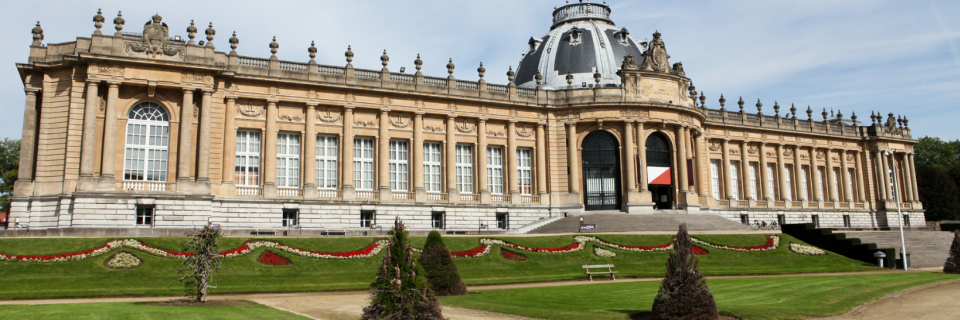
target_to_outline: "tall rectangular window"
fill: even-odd
[[[503,149],[499,147],[487,147],[487,188],[490,193],[500,195],[504,193],[503,182]]]
[[[857,199],[858,192],[854,189],[855,187],[853,180],[855,176],[855,169],[848,169],[846,176],[847,186],[847,190],[849,190],[851,194],[847,198],[857,201],[860,201],[860,199]]]
[[[767,190],[770,198],[774,200],[779,199],[775,193],[776,187],[776,170],[775,168],[776,164],[768,163],[766,168],[767,172]]]
[[[830,199],[841,199],[841,192],[842,194],[840,187],[841,186],[840,181],[840,168],[831,168],[833,169],[831,173],[833,177],[833,186],[832,198]]]
[[[163,182],[167,181],[167,175],[169,139],[169,126],[167,122],[134,120],[130,119],[127,126],[124,162],[124,174],[123,179],[129,181],[140,181]]]
[[[784,177],[786,184],[786,189],[784,192],[783,199],[787,201],[791,201],[793,196],[792,193],[793,186],[792,185],[793,170],[793,166],[788,164],[789,165],[785,165],[785,177]]]
[[[750,165],[750,173],[749,171],[750,179],[749,177],[750,185],[751,199],[755,200],[759,199],[758,194],[758,179],[757,179],[759,163],[751,162]]]
[[[391,140],[389,143],[389,165],[390,185],[392,191],[403,192],[409,191],[409,151],[408,142],[406,141]]]
[[[440,193],[442,188],[441,161],[441,152],[440,143],[426,142],[424,144],[424,187],[426,192],[435,193]]]
[[[456,175],[458,192],[463,193],[471,194],[474,192],[473,187],[473,156],[472,147],[468,145],[456,145]]]
[[[826,191],[825,186],[827,185],[824,180],[826,176],[825,171],[825,167],[821,167],[817,167],[818,186],[820,193],[821,197],[821,201],[826,201],[828,197],[828,193]]]
[[[711,185],[712,192],[713,198],[719,200],[720,198],[720,180],[719,176],[720,166],[720,160],[711,160],[710,163]]]
[[[369,138],[354,138],[354,183],[356,190],[367,191],[372,191],[374,187],[374,152],[373,139]]]
[[[532,150],[528,148],[517,148],[517,179],[520,193],[524,195],[532,195],[533,190],[532,187],[532,158],[531,154]]]
[[[277,144],[277,187],[286,188],[298,188],[300,179],[300,138],[299,134],[287,133],[278,133]]]
[[[338,139],[336,136],[322,136],[317,136],[316,157],[316,184],[319,189],[334,190],[338,189],[338,158],[339,160]]]
[[[730,161],[730,173],[731,189],[733,194],[731,195],[734,199],[739,200],[740,198],[740,186],[739,181],[740,171],[739,169],[740,165],[739,161]]]
[[[808,182],[810,173],[809,166],[801,166],[801,181],[802,199],[807,200],[811,200],[809,197],[809,187]]]
[[[851,220],[850,215],[843,215],[843,223],[844,227],[849,228],[851,227]]]
[[[235,172],[234,183],[238,186],[242,186],[255,187],[260,185],[259,177],[260,171],[260,155],[261,133],[256,131],[237,131],[236,143]]]

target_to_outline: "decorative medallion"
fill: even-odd
[[[98,95],[97,98],[97,103],[101,112],[105,111],[106,103],[106,101],[102,95]]]
[[[422,110],[424,107],[424,102],[421,100],[416,100],[415,104],[414,105],[418,110]]]
[[[709,150],[714,151],[718,151],[721,149],[721,145],[719,143],[715,142],[711,142],[711,143],[708,148]]]
[[[283,121],[298,122],[302,121],[303,120],[300,116],[290,115],[280,115],[277,120]]]
[[[518,117],[518,113],[517,110],[512,108],[509,112],[509,116],[512,118],[514,118]]]
[[[241,113],[243,116],[250,117],[257,117],[263,113],[265,109],[262,105],[253,105],[251,101],[246,104],[240,103],[239,102],[235,105],[237,106],[237,111]]]
[[[462,133],[470,133],[474,131],[475,127],[475,125],[471,123],[469,123],[465,120],[463,120],[463,121],[455,123],[455,126],[458,131]]]
[[[126,51],[131,52],[143,53],[154,58],[161,55],[172,56],[183,55],[183,48],[174,48],[170,46],[169,29],[166,23],[162,23],[162,16],[156,15],[151,18],[153,19],[145,24],[141,42],[126,42]]]
[[[227,91],[230,92],[234,93],[238,91],[239,91],[239,87],[235,82],[231,82],[227,81],[225,86]]]
[[[729,151],[730,154],[738,154],[740,153],[739,149],[730,148]]]
[[[771,157],[775,156],[775,153],[773,152],[766,152],[766,156]]]
[[[280,92],[278,87],[271,87],[269,88],[268,89],[268,94],[272,97],[278,96]]]
[[[534,134],[534,130],[530,128],[527,128],[526,125],[521,125],[516,127],[516,134],[522,137],[529,137],[533,135]]]
[[[356,102],[356,100],[355,96],[351,93],[347,93],[345,94],[343,99],[344,101],[349,103]]]
[[[435,132],[442,132],[444,131],[443,128],[435,126],[424,126],[424,128],[422,128],[426,131]]]
[[[374,127],[374,122],[370,121],[355,121],[355,123],[353,123],[357,126],[368,127]]]
[[[452,111],[456,111],[458,110],[458,106],[457,105],[452,103],[448,103],[448,107],[447,105],[448,110]]]
[[[849,161],[854,161],[855,157],[852,155],[847,155],[846,160]]]
[[[756,146],[750,146],[748,149],[748,153],[751,154],[756,154],[760,151],[759,150]]]
[[[784,151],[784,156],[785,156],[789,157],[794,155],[793,151],[789,149],[788,149]]]
[[[834,156],[835,157],[831,157],[832,160],[835,161],[839,161],[839,158]]]
[[[195,106],[197,105],[195,103],[193,110],[193,116],[194,118],[198,118],[199,111],[199,107]]]
[[[556,112],[557,119],[561,121],[566,121],[579,120],[581,119],[581,115],[579,110],[561,110]]]
[[[801,159],[805,160],[809,159],[809,156],[806,154],[801,154],[800,157]]]
[[[817,151],[816,154],[816,158],[820,160],[824,159],[825,155],[826,154],[821,151]]]
[[[488,112],[488,108],[485,106],[481,106],[480,109],[480,113],[483,114],[487,114]]]
[[[307,96],[309,99],[314,100],[319,98],[319,97],[316,91],[312,89],[308,91]]]
[[[330,123],[337,122],[340,118],[341,116],[339,112],[336,112],[332,111],[330,107],[327,107],[325,111],[326,112],[317,112],[317,119],[323,122]]]
[[[501,131],[489,131],[486,133],[490,136],[499,137],[503,137],[506,135]]]
[[[395,127],[400,128],[404,128],[408,127],[411,123],[411,119],[405,119],[400,112],[396,112],[393,116],[389,116],[390,123]]]
[[[392,104],[392,102],[390,98],[386,96],[385,96],[381,98],[380,103],[383,106],[387,106],[391,104]]]

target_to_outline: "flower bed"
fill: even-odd
[[[803,255],[826,255],[826,252],[824,250],[814,247],[791,242],[789,245],[790,251]]]
[[[258,261],[263,264],[268,265],[277,266],[290,265],[291,263],[289,260],[274,253],[269,251],[265,251],[259,258]]]
[[[615,258],[617,254],[613,252],[608,250],[597,247],[594,247],[594,254],[599,257],[606,258]]]
[[[736,251],[743,252],[754,252],[771,251],[779,249],[780,240],[779,236],[766,235],[767,243],[761,246],[743,247],[728,246],[722,245],[714,244],[695,238],[691,237],[691,238],[695,244],[717,249]]]
[[[109,258],[105,261],[105,265],[109,268],[116,269],[133,269],[138,267],[142,265],[142,260],[134,255],[126,252],[120,252],[115,254]]]
[[[506,249],[501,248],[501,253],[502,257],[509,260],[522,261],[527,261],[528,259],[526,256],[520,253],[510,251]]]

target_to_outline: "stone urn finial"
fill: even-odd
[[[705,107],[705,104],[706,98],[703,91],[700,92],[700,96],[699,98],[701,107]]]
[[[763,104],[761,103],[759,99],[756,105],[757,111],[758,109],[758,114],[762,114],[762,108]]]
[[[383,70],[387,70],[387,68],[389,61],[389,57],[387,53],[386,49],[384,49],[383,54],[380,58],[382,66],[383,66]]]
[[[516,73],[512,70],[512,66],[510,66],[508,71],[506,74],[508,78],[508,83],[510,84],[514,84],[515,74]]]
[[[186,30],[188,34],[188,39],[189,39],[187,43],[189,45],[194,45],[195,41],[194,40],[198,31],[193,20],[192,19],[190,24]]]
[[[828,117],[828,114],[825,108],[823,108],[823,110],[821,114],[823,118],[824,121],[826,121]]]
[[[122,36],[121,32],[125,24],[125,19],[122,18],[122,12],[118,10],[118,14],[117,17],[112,21],[114,22],[116,31],[115,36],[119,37]]]
[[[722,93],[721,96],[719,100],[719,103],[721,107],[721,110],[725,110],[725,104],[726,100],[723,95]]]
[[[232,36],[229,40],[230,46],[232,50],[230,55],[236,55],[236,50],[238,46],[239,42],[239,40],[237,36],[236,31],[234,31]]]
[[[744,107],[745,103],[742,98],[742,95],[739,99],[738,104],[741,113],[745,112],[744,111]]]
[[[308,49],[308,51],[311,61],[310,59],[310,63],[314,64],[316,63],[315,58],[317,54],[318,51],[315,45],[315,41],[311,41],[311,45]]]
[[[105,20],[104,16],[102,14],[102,10],[98,9],[97,15],[94,16],[93,21],[94,23],[95,21],[95,27],[96,29],[93,34],[96,35],[102,35],[101,29]]]
[[[31,31],[33,38],[33,45],[35,46],[39,46],[42,44],[42,40],[44,39],[43,29],[41,28],[40,21],[37,21],[36,25]]]
[[[486,70],[484,67],[482,62],[480,62],[480,65],[478,69],[477,70],[480,80],[483,80]]]
[[[790,107],[791,114],[793,118],[796,118],[796,115],[797,109],[794,104],[791,104],[791,109]]]
[[[352,67],[352,63],[354,56],[354,54],[352,50],[352,46],[348,45],[348,49],[345,53],[347,64],[348,67]]]
[[[694,101],[695,104],[696,102],[696,95],[697,93],[695,85],[694,85],[691,81],[690,86],[688,89],[688,95],[690,99]]]
[[[452,62],[452,58],[450,58],[448,63],[446,66],[446,67],[448,71],[449,77],[453,77],[453,75],[455,67],[454,63]]]
[[[414,62],[416,70],[417,70],[416,75],[422,75],[421,71],[423,63],[420,54],[418,54],[416,59]]]
[[[273,40],[269,45],[272,55],[271,59],[277,59],[276,54],[278,51],[279,45],[277,41],[276,40],[276,35],[275,37],[274,35]]]
[[[602,78],[602,74],[599,72],[599,68],[595,68],[595,72],[593,76],[596,84],[596,87],[600,87],[600,83]]]
[[[778,105],[778,101],[775,101],[774,109],[776,117],[777,116],[779,116],[780,106]]]
[[[858,117],[857,117],[855,112],[852,112],[851,117],[851,119],[854,125],[856,125],[856,122]]]
[[[571,69],[568,69],[568,72],[566,76],[566,80],[568,85],[568,89],[573,89],[573,81],[574,77]]]
[[[206,38],[207,40],[206,47],[214,48],[214,46],[212,42],[216,33],[216,32],[212,25],[212,22],[210,22],[208,27],[205,31]]]

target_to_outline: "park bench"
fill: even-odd
[[[610,274],[612,280],[616,280],[615,275],[618,271],[612,271],[613,266],[615,265],[609,264],[605,265],[583,265],[582,268],[586,270],[585,274],[588,275],[588,279],[592,282],[592,275],[597,274]],[[589,269],[601,269],[606,267],[609,271],[592,271]]]

